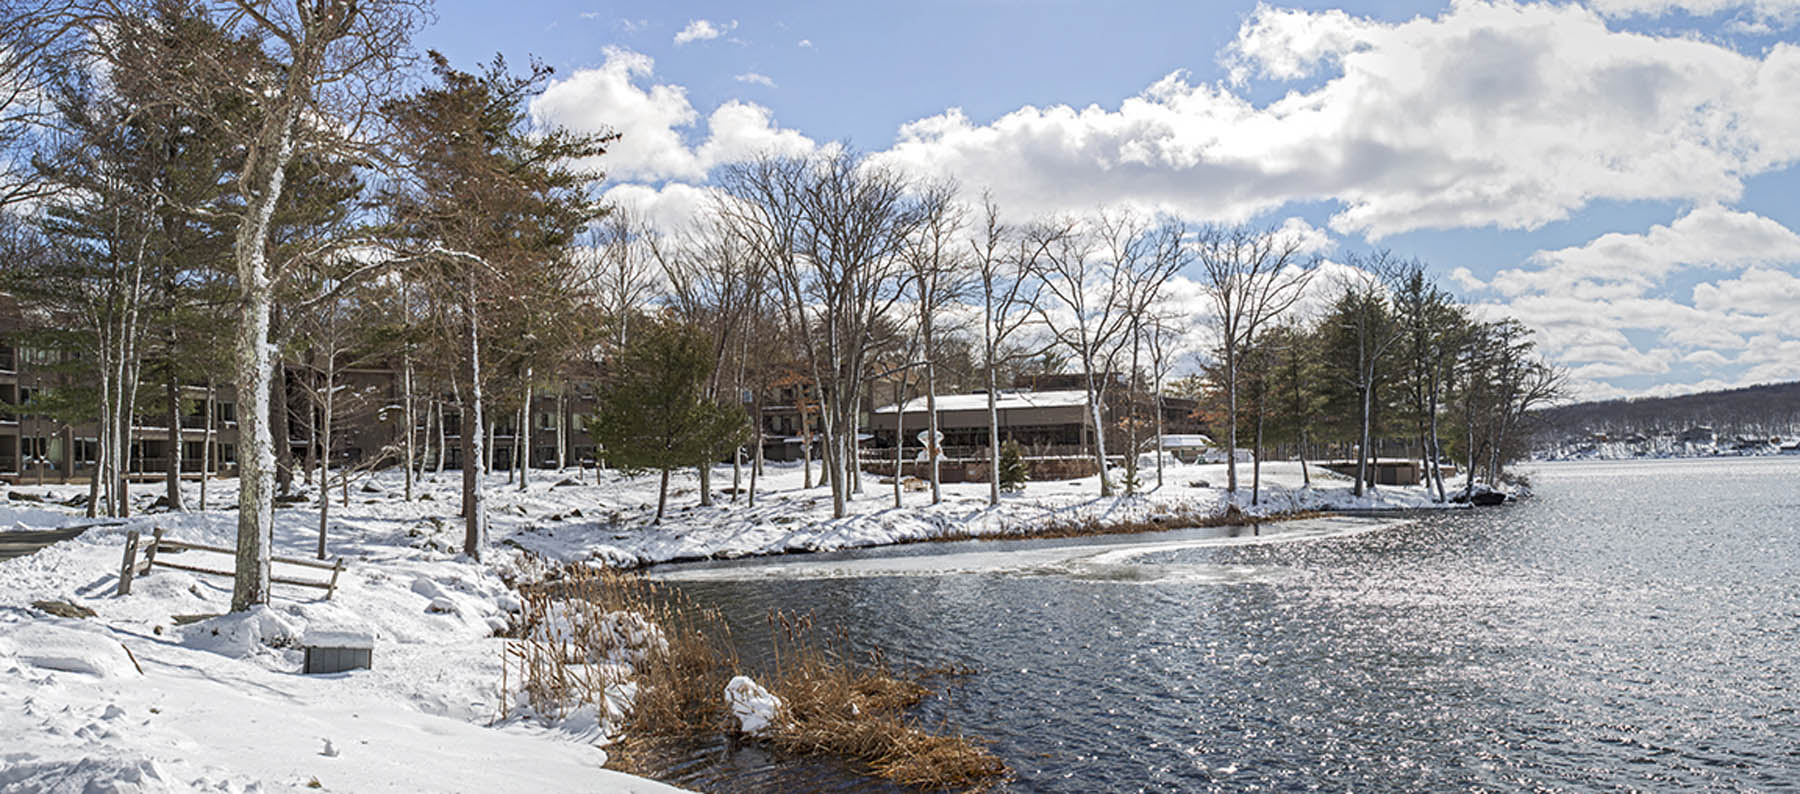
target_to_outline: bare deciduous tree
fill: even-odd
[[[1241,357],[1253,344],[1264,325],[1294,305],[1304,293],[1312,271],[1293,269],[1301,244],[1297,237],[1272,231],[1256,231],[1242,227],[1212,227],[1199,233],[1195,247],[1202,287],[1212,304],[1214,329],[1218,336],[1219,366],[1226,397],[1227,449],[1227,491],[1234,494],[1238,489],[1236,451],[1238,447],[1238,397]]]

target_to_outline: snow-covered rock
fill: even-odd
[[[296,647],[303,629],[295,620],[263,604],[244,612],[223,615],[189,625],[182,633],[183,645],[240,659],[269,649]]]
[[[22,626],[7,639],[8,649],[0,649],[27,665],[47,670],[88,674],[102,678],[138,677],[138,672],[120,642],[102,633],[51,623],[34,623]]]
[[[724,695],[727,705],[738,722],[741,733],[755,736],[762,735],[775,725],[782,707],[782,701],[776,696],[747,676],[738,675],[725,686]]]

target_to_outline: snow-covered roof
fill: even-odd
[[[1201,434],[1163,434],[1161,438],[1161,446],[1165,449],[1181,449],[1204,448],[1213,446],[1213,441],[1208,436]]]
[[[1049,391],[1002,391],[997,396],[996,405],[999,410],[1027,408],[1080,407],[1088,405],[1084,390],[1053,390]],[[987,393],[939,395],[935,398],[938,412],[987,410]],[[906,413],[922,412],[926,411],[927,401],[925,397],[918,397],[903,404]],[[891,404],[874,409],[876,414],[895,414],[895,407]]]

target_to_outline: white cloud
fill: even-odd
[[[634,218],[643,219],[651,228],[666,232],[672,232],[686,228],[715,200],[713,188],[672,182],[660,187],[629,183],[616,185],[606,190],[602,197],[607,204],[630,212]]]
[[[1531,267],[1500,272],[1490,284],[1512,299],[1504,308],[1538,331],[1547,356],[1569,367],[1576,396],[1593,399],[1646,392],[1623,389],[1605,381],[1630,377],[1680,375],[1679,367],[1709,375],[1704,381],[1661,385],[1655,393],[1678,393],[1800,378],[1800,278],[1794,271],[1800,260],[1800,236],[1767,217],[1708,205],[1696,208],[1667,225],[1658,225],[1641,234],[1609,233],[1582,245],[1534,254]],[[1731,272],[1693,286],[1688,304],[1673,297],[1645,297],[1650,289],[1665,285],[1673,272],[1685,269],[1708,274]]]
[[[1761,23],[1766,29],[1771,22],[1786,26],[1792,25],[1800,16],[1800,3],[1795,0],[1590,0],[1590,4],[1601,13],[1613,17],[1643,16],[1650,17],[1664,16],[1678,11],[1695,17],[1709,17],[1729,12],[1748,14],[1752,24]]]
[[[809,39],[802,39],[798,41],[797,46],[801,48],[814,48],[813,42]]]
[[[580,70],[552,84],[530,105],[536,124],[561,126],[577,131],[617,130],[622,136],[596,164],[616,180],[661,181],[671,179],[699,182],[718,164],[745,159],[766,151],[791,155],[813,150],[815,142],[796,131],[779,128],[768,108],[734,99],[723,104],[706,117],[706,138],[697,146],[690,146],[687,132],[701,119],[681,86],[654,83],[654,61],[649,56],[619,48],[607,48],[605,62],[598,68]]]
[[[1693,290],[1693,304],[1702,310],[1725,312],[1732,311],[1765,315],[1788,314],[1800,311],[1800,278],[1789,272],[1763,268],[1754,268],[1747,271],[1738,279],[1696,285]],[[1788,262],[1800,262],[1800,256],[1793,256]]]
[[[723,24],[717,24],[705,19],[696,19],[691,21],[682,30],[676,33],[673,39],[673,43],[678,46],[697,41],[711,40],[719,38],[737,27],[738,23],[734,20]]]
[[[771,88],[776,88],[776,83],[769,76],[754,72],[747,72],[738,75],[734,75],[733,79],[738,82],[750,84],[756,84]]]
[[[1281,223],[1276,232],[1280,237],[1297,241],[1299,245],[1298,252],[1303,255],[1323,254],[1335,249],[1338,244],[1329,231],[1315,227],[1301,217],[1290,217]]]
[[[1582,245],[1535,254],[1532,263],[1535,267],[1503,270],[1491,280],[1492,287],[1505,294],[1558,291],[1589,298],[1632,297],[1662,283],[1669,273],[1683,266],[1735,270],[1758,264],[1800,262],[1800,236],[1767,217],[1708,204],[1690,211],[1668,225],[1656,225],[1644,234],[1610,233]]]
[[[647,55],[609,46],[602,67],[580,70],[552,84],[530,105],[534,121],[541,125],[557,125],[580,131],[614,130],[622,134],[600,163],[614,179],[654,179],[672,176],[699,178],[705,175],[676,129],[692,125],[698,117],[682,86],[656,85],[640,89],[633,80],[651,76],[655,62]]]
[[[1563,218],[1595,200],[1680,200],[1699,204],[1735,200],[1746,175],[1784,166],[1800,154],[1800,48],[1781,43],[1758,58],[1704,41],[1613,31],[1602,16],[1578,6],[1468,1],[1436,16],[1386,24],[1335,11],[1317,13],[1257,8],[1224,55],[1234,76],[1319,79],[1316,84],[1259,107],[1226,85],[1196,84],[1178,70],[1114,107],[1026,107],[982,123],[954,108],[904,126],[887,160],[993,189],[1004,204],[1038,212],[1124,201],[1197,219],[1242,220],[1293,201],[1338,201],[1332,229],[1377,237],[1414,229],[1473,227],[1531,228]]]

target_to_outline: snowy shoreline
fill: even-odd
[[[1095,479],[1034,483],[990,508],[985,483],[946,484],[944,503],[930,506],[927,494],[905,491],[906,508],[892,508],[892,489],[870,476],[845,517],[833,520],[824,488],[802,489],[798,466],[770,466],[755,508],[722,496],[713,507],[697,507],[693,473],[676,476],[670,517],[652,527],[656,478],[601,473],[602,483],[567,484],[568,475],[538,472],[524,492],[496,477],[489,481],[494,552],[478,564],[461,555],[455,473],[421,482],[415,501],[405,501],[392,472],[352,486],[348,507],[333,502],[329,552],[347,561],[335,598],[278,584],[271,607],[248,614],[194,619],[227,611],[231,580],[160,568],[136,579],[131,596],[115,596],[126,532],[164,528],[170,538],[231,547],[236,533],[233,480],[209,483],[210,510],[103,520],[77,537],[0,564],[0,734],[15,738],[0,750],[0,790],[77,792],[94,783],[122,791],[277,791],[309,789],[467,791],[588,786],[617,791],[673,791],[661,784],[603,769],[607,728],[593,721],[565,720],[548,726],[507,707],[500,686],[504,629],[520,604],[508,581],[531,565],[525,551],[557,561],[636,567],[687,559],[715,559],[968,537],[1003,537],[1048,522],[1125,522],[1172,514],[1205,515],[1225,510],[1223,465],[1170,467],[1163,489],[1100,500]],[[1347,478],[1315,470],[1313,487],[1302,487],[1297,464],[1264,465],[1264,500],[1252,512],[1430,507],[1425,489],[1384,487],[1361,499],[1350,496]],[[374,638],[374,669],[327,675],[301,675],[300,637],[329,631],[362,633]],[[63,504],[86,486],[22,485],[12,489],[44,500],[0,502],[0,526],[33,531],[85,522],[79,508]],[[276,510],[275,553],[308,557],[317,537],[317,508],[304,503]],[[87,619],[48,617],[34,602],[61,601],[94,611]],[[135,493],[146,504],[162,493],[161,486],[140,486]],[[730,468],[721,466],[713,481],[729,483]],[[196,563],[230,566],[186,551]],[[1249,499],[1246,467],[1239,502]]]

